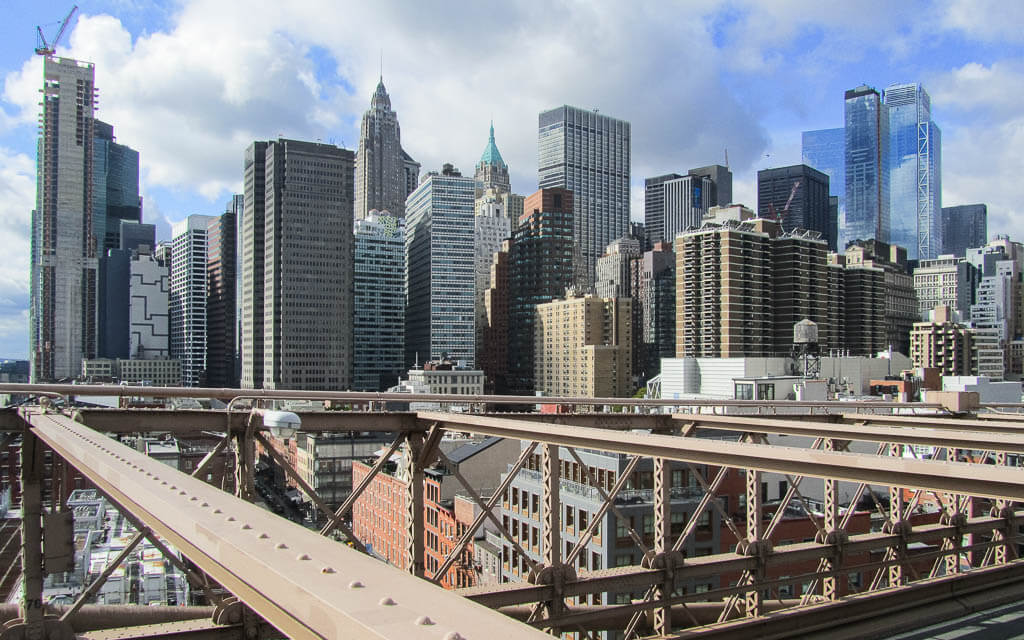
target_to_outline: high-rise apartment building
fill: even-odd
[[[493,122],[490,127],[488,142],[475,169],[474,179],[477,183],[476,198],[480,197],[489,189],[493,189],[496,194],[507,193],[511,191],[510,185],[509,170],[500,153],[495,142]]]
[[[970,376],[977,363],[973,363],[974,343],[974,333],[965,325],[955,321],[955,311],[948,306],[939,305],[929,312],[931,316],[930,320],[914,323],[910,338],[910,355],[915,367],[939,368],[943,376]]]
[[[360,131],[360,139],[355,162],[355,217],[360,220],[372,210],[386,211],[392,215],[402,218],[405,214],[405,203],[407,195],[414,189],[418,179],[419,165],[401,148],[401,137],[397,114],[391,107],[391,101],[381,78],[371,99],[371,106],[363,115]]]
[[[829,254],[831,267],[829,281],[830,287],[841,287],[843,296],[841,305],[843,328],[842,349],[854,356],[873,356],[887,348],[886,295],[886,272],[882,267],[861,263],[857,264],[849,263],[846,254]]]
[[[844,251],[846,246],[838,244],[838,227],[844,224],[845,214],[845,128],[834,128],[821,130],[806,131],[802,133],[802,163],[826,174],[829,179],[829,196],[837,198],[833,204],[834,211],[833,216],[837,222],[837,251]]]
[[[845,251],[847,268],[859,265],[881,268],[884,274],[884,316],[886,348],[891,348],[905,355],[909,354],[909,335],[913,325],[920,318],[913,277],[910,272],[905,248],[873,240],[854,242]]]
[[[514,394],[531,394],[534,390],[534,328],[537,306],[565,296],[567,288],[573,285],[573,193],[565,189],[551,188],[539,190],[526,198],[523,212],[514,231],[510,249],[508,320],[508,385]]]
[[[969,248],[982,247],[987,243],[987,204],[972,204],[947,207],[943,207],[941,211],[943,248],[942,254],[951,254],[957,257],[964,257]]]
[[[240,330],[241,388],[262,388],[264,380],[263,364],[264,360],[263,341],[265,212],[266,204],[266,162],[267,142],[255,141],[247,148],[244,157],[244,179],[243,214],[239,226],[241,230],[238,252],[241,256],[239,273],[240,287]]]
[[[571,297],[537,305],[534,330],[535,390],[547,396],[564,397],[623,397],[632,393],[631,349],[632,341],[632,300],[627,298],[601,298],[590,295],[583,297]]]
[[[410,366],[417,361],[448,359],[465,362],[466,367],[475,368],[475,225],[474,206],[475,180],[462,175],[450,165],[445,165],[441,173],[430,172],[406,201],[405,258],[406,306],[406,364]]]
[[[205,385],[207,346],[207,279],[208,227],[217,218],[201,215],[191,215],[172,226],[169,315],[170,325],[170,355],[181,362],[182,386],[201,386]]]
[[[647,380],[660,373],[660,359],[675,357],[675,257],[670,244],[659,242],[650,250],[645,252],[640,260],[638,286],[634,298],[634,304],[640,307],[640,338],[634,340],[641,350],[640,369],[635,372],[641,380]]]
[[[631,150],[630,123],[591,111],[569,106],[563,106],[540,113],[539,118],[539,135],[538,188],[564,188],[573,192],[574,212],[574,236],[578,254],[575,263],[577,283],[588,286],[593,283],[596,260],[611,241],[628,234],[630,221],[630,168]]]
[[[829,194],[829,179],[828,175],[809,166],[803,164],[758,171],[758,216],[766,218],[774,218],[781,221],[783,230],[805,229],[819,232],[828,244],[829,250],[836,251],[838,243],[838,220],[834,217]]]
[[[371,211],[365,219],[355,221],[354,236],[355,251],[353,275],[354,289],[353,351],[353,389],[360,391],[383,391],[396,384],[405,367],[404,339],[405,335],[405,269],[404,248],[405,238],[404,219]]]
[[[350,388],[352,371],[353,271],[353,152],[328,144],[282,139],[265,143],[265,202],[262,264],[246,265],[244,271],[263,268],[263,334],[253,338],[262,342],[263,366],[263,388],[276,389],[335,390]],[[247,191],[245,217],[249,214],[249,195]],[[252,237],[245,232],[246,243]]]
[[[839,232],[839,247],[844,248],[850,241],[874,239],[889,243],[890,233],[890,141],[888,108],[875,89],[863,85],[845,92],[845,218],[841,220]]]
[[[224,214],[213,219],[208,228],[207,281],[208,289],[207,312],[207,385],[213,387],[237,387],[236,368],[236,333],[237,329],[236,306],[236,265],[237,214],[233,198]]]
[[[909,260],[932,259],[943,253],[941,210],[941,132],[931,119],[930,96],[919,83],[890,85],[884,92],[884,101],[889,120],[890,218],[889,243],[906,248]]]
[[[79,375],[83,359],[96,357],[97,347],[98,243],[96,236],[94,197],[92,188],[94,157],[94,112],[96,105],[95,70],[92,64],[71,59],[46,56],[43,62],[44,75],[38,144],[36,205],[32,213],[29,334],[32,382],[54,381]]]
[[[484,297],[484,309],[483,326],[478,328],[477,367],[484,372],[484,394],[503,394],[508,392],[509,348],[510,263],[511,239],[503,244],[502,250],[494,254],[490,272],[489,286]],[[571,265],[571,250],[568,254]]]
[[[635,263],[642,255],[640,243],[637,239],[626,236],[615,240],[607,246],[603,255],[598,259],[595,274],[595,292],[598,297],[632,297],[634,293],[634,279]]]

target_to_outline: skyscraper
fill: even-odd
[[[106,250],[119,248],[121,221],[141,223],[141,200],[139,194],[139,155],[137,151],[116,142],[111,124],[95,120],[93,179],[94,231],[100,255],[105,255]]]
[[[352,371],[353,267],[353,152],[332,145],[284,139],[267,142],[264,161],[266,202],[264,213],[263,276],[263,334],[254,338],[262,341],[264,389],[338,390],[350,388]]]
[[[166,358],[170,357],[169,344],[169,321],[170,277],[168,265],[159,259],[149,250],[143,249],[133,255],[130,265],[130,282],[129,286],[130,298],[130,359],[145,359]]]
[[[50,381],[79,375],[83,358],[95,358],[97,346],[98,241],[95,234],[93,192],[95,86],[93,64],[48,56],[44,60],[44,77],[37,161],[37,195],[32,217],[29,345],[32,382]]]
[[[849,241],[875,239],[889,243],[890,225],[889,118],[886,112],[887,108],[876,90],[863,85],[845,92],[845,218],[840,221],[839,237],[839,248],[845,247]]]
[[[732,203],[732,174],[728,167],[720,165],[712,165],[688,170],[689,175],[711,178],[711,191],[710,196],[711,206],[720,206],[725,207]]]
[[[355,218],[362,219],[371,210],[385,211],[402,218],[405,213],[405,199],[417,183],[419,165],[401,148],[401,139],[397,113],[391,109],[391,101],[381,78],[371,99],[371,106],[363,115],[360,132],[360,138],[355,163]]]
[[[837,198],[837,203],[835,217],[837,221],[836,250],[843,251],[846,247],[839,244],[838,227],[842,225],[845,218],[845,186],[846,182],[845,159],[845,128],[840,128],[806,131],[802,133],[802,163],[827,174],[829,181],[829,195]]]
[[[406,328],[406,365],[446,357],[454,361],[465,360],[470,369],[475,366],[475,289],[474,244],[475,229],[474,202],[475,180],[462,175],[450,165],[446,165],[441,173],[431,172],[408,198],[405,236]]]
[[[889,120],[890,184],[890,244],[906,247],[909,260],[936,258],[942,251],[941,196],[941,132],[931,119],[930,96],[919,83],[890,85],[884,92],[884,101]]]
[[[984,246],[987,242],[987,204],[972,204],[941,208],[941,214],[943,233],[943,254],[951,254],[957,257],[965,257],[967,249]]]
[[[396,384],[404,369],[405,303],[404,219],[372,212],[365,219],[355,221],[354,236],[354,263],[353,380],[352,389],[359,391],[383,391]]]
[[[630,123],[591,111],[569,106],[562,106],[539,114],[539,139],[538,185],[540,189],[559,187],[572,190],[574,203],[574,238],[579,254],[575,261],[577,282],[588,286],[594,282],[596,260],[611,241],[629,233],[630,209]]]
[[[489,189],[493,189],[496,195],[510,192],[509,170],[496,146],[494,135],[493,121],[490,127],[488,142],[479,162],[476,166],[474,177],[477,183],[476,198],[480,197]]]
[[[241,286],[241,320],[240,327],[241,387],[246,388],[263,388],[263,355],[264,257],[265,231],[266,177],[266,158],[267,142],[255,141],[247,148],[244,158],[244,185],[241,241],[238,248],[241,258],[240,272]]]
[[[829,199],[829,178],[825,173],[802,164],[758,171],[758,216],[780,219],[784,230],[789,231],[797,228],[819,232],[827,242],[830,250],[836,252],[837,246],[838,221],[832,216],[832,209]]]
[[[236,377],[236,333],[237,329],[236,308],[236,238],[237,214],[232,200],[227,211],[220,216],[213,218],[208,228],[207,284],[208,288],[207,313],[207,385],[213,387],[236,387],[238,383]]]
[[[172,226],[169,315],[170,325],[170,356],[181,361],[182,386],[201,386],[205,384],[207,353],[207,275],[208,229],[215,216],[191,215]]]

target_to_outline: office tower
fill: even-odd
[[[225,212],[231,212],[235,219],[234,283],[235,287],[234,296],[234,353],[233,357],[235,365],[233,376],[236,386],[241,386],[242,320],[243,238],[244,212],[244,194],[233,194],[225,206]]]
[[[607,246],[603,255],[598,259],[595,272],[595,292],[598,297],[631,297],[634,293],[633,280],[634,264],[641,256],[640,242],[634,238],[626,236],[615,240]]]
[[[130,333],[129,358],[141,360],[164,358],[170,358],[170,327],[169,312],[170,290],[170,267],[144,248],[133,254],[130,265]]]
[[[262,387],[268,389],[340,390],[351,387],[352,362],[353,278],[353,152],[332,145],[284,139],[264,143],[262,158],[252,158],[252,188],[247,167],[243,239],[245,243],[255,242],[252,231],[259,226],[260,209],[250,206],[250,190],[255,200],[259,191],[256,175],[263,168],[265,204],[262,214],[263,237],[262,252],[246,245],[243,249],[243,331],[254,322],[245,314],[262,312],[262,334],[251,337],[258,345],[248,351],[248,336],[243,342],[243,379],[245,385],[256,379],[254,366],[245,362],[262,351]],[[262,306],[253,306],[253,272],[263,270]],[[250,260],[261,252],[262,260],[250,265]],[[249,148],[255,154],[261,147],[256,143]]]
[[[930,259],[938,257],[942,252],[941,193],[941,132],[931,119],[930,96],[919,83],[890,85],[884,92],[884,102],[889,119],[890,181],[890,230],[889,243],[906,248],[909,260]]]
[[[496,194],[507,193],[511,191],[510,186],[509,170],[496,146],[494,135],[493,121],[490,127],[489,139],[479,162],[476,166],[474,178],[477,182],[476,197],[480,197],[489,189],[494,189]]]
[[[589,286],[593,283],[596,260],[611,241],[628,233],[630,217],[630,123],[597,113],[569,106],[562,106],[539,114],[539,145],[538,185],[540,189],[560,187],[574,192],[574,236],[578,254],[575,260],[576,277],[579,284]]]
[[[974,368],[973,355],[975,349],[973,332],[965,325],[955,320],[957,315],[953,309],[944,305],[938,305],[930,311],[931,319],[914,324],[910,338],[910,356],[915,367],[939,368],[942,376],[969,376]]]
[[[845,211],[845,128],[840,128],[806,131],[802,132],[802,163],[826,174],[829,179],[829,195],[837,198],[838,210],[837,220],[841,226]],[[839,246],[840,251],[845,250],[845,246]]]
[[[847,267],[856,266],[873,267],[883,270],[885,343],[884,348],[891,348],[905,355],[909,354],[909,336],[913,323],[920,319],[913,278],[907,261],[905,248],[874,240],[858,240],[848,246],[845,252]],[[850,323],[848,319],[847,324],[849,331]]]
[[[264,355],[263,351],[264,265],[266,182],[266,153],[268,142],[255,141],[247,148],[244,158],[244,179],[243,212],[241,223],[241,240],[238,248],[241,255],[240,330],[241,388],[262,388],[264,379],[263,364]]]
[[[95,358],[97,346],[97,328],[98,242],[95,235],[93,192],[91,188],[94,158],[94,125],[95,93],[93,64],[48,56],[43,60],[44,76],[38,144],[36,205],[32,213],[29,342],[32,382],[52,381],[77,376],[84,358]]]
[[[404,353],[405,319],[405,267],[404,248],[405,238],[404,219],[371,211],[364,220],[356,220],[354,230],[354,244],[355,248],[353,274],[354,308],[353,331],[353,389],[359,391],[383,391],[396,384],[401,373],[405,370]]]
[[[479,340],[477,350],[478,368],[484,372],[484,394],[508,394],[509,348],[510,266],[511,240],[507,240],[503,245],[502,250],[494,254],[491,267],[489,285],[484,297],[484,309],[483,326],[478,329]]]
[[[475,310],[477,330],[476,342],[481,340],[484,323],[485,309],[484,303],[485,293],[490,286],[490,273],[494,254],[501,250],[502,243],[510,237],[512,221],[501,198],[492,196],[496,191],[497,187],[487,187],[487,196],[476,199],[474,206],[474,261],[475,283]],[[476,182],[479,188],[480,165],[478,165]]]
[[[948,207],[943,207],[941,211],[943,248],[942,253],[962,257],[966,255],[966,249],[985,246],[987,239],[987,204],[973,204]]]
[[[125,220],[119,220],[119,248],[123,250],[137,251],[144,245],[148,247],[150,252],[155,248],[155,224],[146,224]]]
[[[129,147],[115,142],[112,125],[95,119],[94,124],[93,196],[94,230],[100,256],[105,255],[106,250],[120,248],[121,221],[141,223],[141,199],[139,193],[139,153]]]
[[[890,242],[890,187],[889,120],[886,106],[876,90],[863,85],[845,92],[845,219],[841,220],[839,232],[839,247],[844,248],[850,241],[875,239],[884,242]]]
[[[825,238],[831,251],[837,251],[838,220],[834,218],[829,193],[829,177],[824,173],[806,165],[802,164],[758,171],[758,213],[760,217],[780,220],[784,231],[803,229],[817,231]]]
[[[641,369],[635,372],[643,380],[648,380],[660,373],[660,359],[675,357],[675,258],[671,245],[659,241],[651,250],[644,252],[640,262],[640,271],[637,291],[633,303],[640,308],[640,338],[635,340],[641,351]]]
[[[236,306],[236,295],[237,265],[236,261],[237,215],[235,208],[229,204],[229,208],[220,216],[213,218],[208,228],[207,278],[208,282],[207,317],[207,385],[213,387],[237,387],[236,368],[236,333],[237,329]]]
[[[665,193],[664,184],[670,180],[681,178],[680,174],[672,173],[645,179],[645,185],[644,222],[647,240],[652,243],[665,241],[664,233],[665,223]]]
[[[475,280],[474,247],[475,227],[474,202],[475,180],[462,175],[447,163],[441,173],[431,172],[408,198],[406,204],[405,259],[406,305],[406,364],[447,358],[453,361],[464,360],[467,367],[475,368]]]
[[[419,165],[401,148],[401,137],[397,113],[391,109],[391,101],[381,78],[371,99],[371,106],[363,115],[355,164],[355,218],[361,219],[374,209],[399,217],[404,217],[406,196],[415,188],[418,179]]]
[[[534,390],[534,327],[536,306],[565,296],[567,289],[573,285],[574,266],[573,239],[574,194],[569,190],[557,188],[540,189],[526,198],[523,212],[514,231],[510,249],[508,320],[508,385],[514,394],[531,394]]]
[[[688,170],[689,175],[701,177],[708,177],[711,181],[711,189],[710,198],[711,206],[720,206],[725,207],[732,203],[732,174],[728,167],[720,165],[711,165]]]
[[[170,355],[182,363],[182,386],[204,386],[206,370],[207,324],[207,276],[208,228],[214,216],[191,215],[172,226],[169,311],[170,317]]]
[[[962,256],[943,255],[938,258],[929,260],[921,260],[913,271],[914,288],[918,304],[919,320],[924,321],[928,318],[928,314],[939,306],[946,306],[959,313],[964,320],[970,317],[970,307],[973,302],[974,286],[977,277],[975,267]]]
[[[537,305],[534,330],[535,388],[541,395],[561,397],[623,397],[632,394],[631,348],[632,300],[627,298],[604,298],[588,295],[584,297],[570,297]]]
[[[108,249],[99,261],[98,277],[99,285],[99,293],[97,305],[99,317],[97,343],[97,358],[127,358],[129,351],[129,308],[128,285],[130,277],[129,267],[132,251],[119,249]]]

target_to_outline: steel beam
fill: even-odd
[[[418,412],[421,419],[440,422],[447,429],[556,444],[720,466],[740,467],[764,471],[884,485],[894,485],[1024,501],[1024,479],[1018,470],[975,464],[880,457],[861,454],[831,452],[785,447],[636,433],[621,433],[585,427],[570,427],[466,414],[450,414],[435,412]]]
[[[214,488],[143,455],[63,416],[27,413],[34,434],[72,464],[100,489],[108,493],[274,626],[291,638],[361,638],[432,639],[464,637],[544,637],[541,633],[407,574]]]
[[[997,433],[991,429],[978,431],[967,429],[966,421],[954,420],[945,421],[960,425],[958,430],[950,430],[952,424],[933,429],[931,421],[898,422],[896,426],[874,426],[863,422],[876,422],[873,418],[862,416],[855,425],[841,423],[759,417],[695,415],[677,414],[675,418],[684,424],[693,424],[700,428],[797,436],[833,438],[849,440],[882,442],[1001,451],[1024,452],[1024,427]],[[877,422],[888,423],[891,418],[887,416]]]
[[[987,417],[994,414],[978,414],[977,419],[965,418],[951,418],[947,416],[930,416],[886,415],[855,413],[844,413],[839,417],[848,423],[916,427],[931,429],[938,431],[945,430],[958,431],[1024,434],[1024,425],[1015,424],[1015,418],[1010,415],[1001,415],[997,418]]]

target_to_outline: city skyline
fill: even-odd
[[[932,94],[936,120],[943,126],[943,206],[987,202],[990,233],[1007,232],[1021,187],[1009,179],[1019,153],[1013,142],[1021,127],[1011,96],[1024,81],[1016,38],[998,30],[1021,20],[950,6],[906,7],[887,14],[886,24],[871,24],[839,7],[828,13],[734,5],[689,11],[675,19],[690,38],[671,37],[649,6],[637,5],[628,15],[576,9],[582,34],[560,34],[545,53],[557,62],[540,78],[535,61],[495,33],[494,26],[547,25],[569,17],[570,9],[556,6],[552,15],[513,5],[444,22],[442,12],[381,8],[354,21],[360,27],[339,29],[332,12],[310,7],[284,17],[270,7],[251,13],[280,23],[270,38],[236,33],[231,7],[189,1],[169,10],[141,4],[85,2],[58,54],[96,62],[101,118],[113,124],[120,140],[141,152],[145,223],[157,223],[160,237],[169,237],[169,224],[193,213],[217,214],[241,184],[238,156],[251,140],[285,136],[335,142],[355,151],[360,116],[379,78],[382,46],[384,79],[403,123],[403,144],[428,172],[445,160],[469,168],[493,116],[517,194],[536,190],[536,114],[564,103],[596,109],[632,123],[631,218],[642,219],[644,178],[723,161],[726,147],[735,176],[735,201],[755,206],[756,170],[800,163],[800,131],[836,127],[842,123],[842,91],[863,81],[880,89],[896,82],[922,82]],[[67,6],[49,3],[15,3],[0,63],[6,75],[0,117],[0,184],[9,194],[1,205],[5,227],[15,246],[28,235],[28,214],[35,197],[34,146],[41,59],[31,52],[31,31],[65,15]],[[28,248],[24,240],[23,256],[16,252],[0,272],[0,354],[16,358],[26,352]],[[666,51],[673,56],[700,55],[710,63],[678,84],[658,62]],[[438,60],[458,59],[460,64],[423,65],[408,36],[417,23]],[[614,26],[606,50],[594,50],[582,35]],[[503,71],[503,81],[482,86],[473,80],[476,67]],[[765,83],[782,83],[781,99],[763,102]],[[836,57],[836,43],[859,43],[862,49]],[[591,74],[621,55],[621,71]],[[473,59],[484,38],[492,48]],[[781,62],[800,61],[796,72]],[[650,99],[634,100],[637,91],[645,91]],[[624,52],[631,40],[644,46]],[[193,135],[179,135],[185,122]]]

